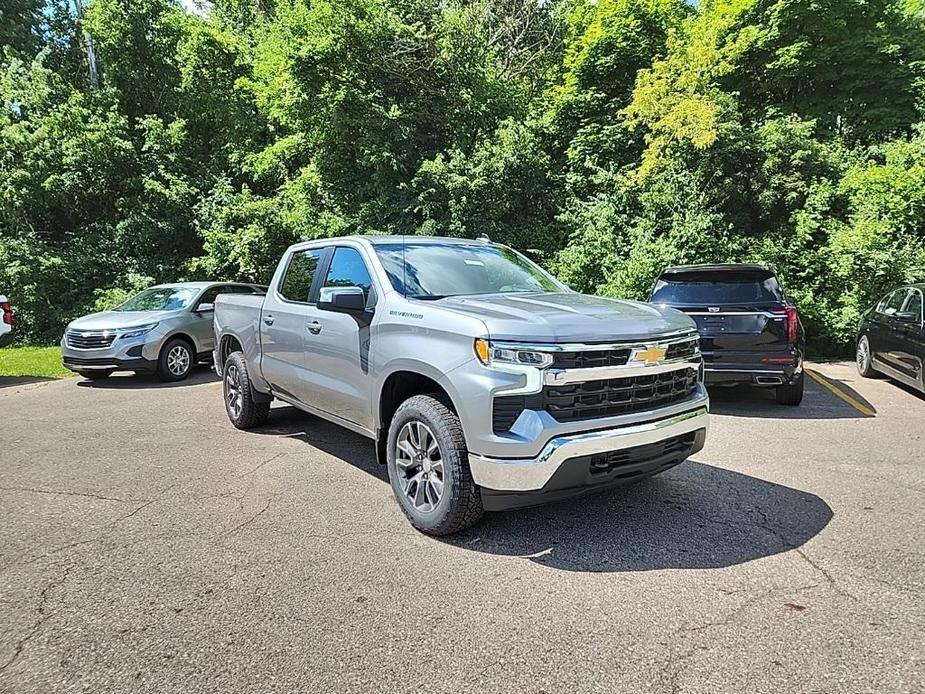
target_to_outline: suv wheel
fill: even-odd
[[[176,338],[171,340],[162,348],[158,361],[157,373],[161,380],[169,382],[179,381],[187,378],[192,369],[194,362],[192,347],[183,339]]]
[[[867,335],[862,335],[858,341],[856,349],[856,364],[858,372],[862,377],[871,378],[875,376],[876,372],[872,367],[872,356],[869,341]]]
[[[387,448],[387,465],[390,482],[399,505],[414,527],[425,533],[437,536],[448,535],[462,530],[476,523],[483,514],[480,492],[472,479],[468,463],[468,454],[460,422],[445,397],[437,395],[418,395],[408,399],[399,407],[390,424]]]
[[[268,418],[271,402],[257,402],[252,388],[245,360],[242,353],[236,351],[227,357],[223,371],[223,389],[226,411],[230,421],[237,429],[248,429],[263,425]]]
[[[776,399],[779,404],[791,406],[796,406],[800,404],[803,398],[804,388],[804,374],[801,372],[797,380],[792,384],[780,386],[776,387],[775,395]]]

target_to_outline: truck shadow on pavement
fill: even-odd
[[[661,475],[636,484],[545,506],[488,515],[474,528],[440,541],[463,549],[525,559],[554,569],[588,572],[620,572],[671,569],[706,569],[727,567],[796,549],[818,534],[834,516],[830,506],[818,496],[737,472],[690,460]],[[383,483],[382,494],[391,495],[385,468],[376,462],[372,441],[289,407],[273,408],[268,424],[253,433],[297,438],[356,467]]]

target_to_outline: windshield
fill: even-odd
[[[198,290],[186,287],[154,287],[141,292],[114,309],[118,311],[156,311],[185,309],[197,295]]]
[[[708,272],[672,273],[659,279],[649,300],[651,303],[703,305],[742,304],[780,302],[783,298],[779,285],[770,272],[717,271],[719,272]]]
[[[499,246],[452,243],[410,243],[375,244],[375,249],[395,290],[409,297],[428,299],[436,299],[448,296],[497,293],[560,292],[566,289],[537,266],[510,249]]]

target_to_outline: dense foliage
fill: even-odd
[[[191,14],[174,0],[7,0],[0,13],[0,287],[18,306],[21,340],[54,341],[68,319],[154,281],[212,277],[266,281],[282,249],[295,240],[351,233],[485,234],[525,250],[578,289],[640,299],[666,263],[761,260],[775,264],[802,311],[817,351],[834,352],[849,346],[858,317],[874,298],[896,283],[925,277],[925,6],[918,0],[707,0],[696,7],[679,0],[222,0]]]

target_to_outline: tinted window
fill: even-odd
[[[316,270],[323,253],[323,249],[312,249],[294,252],[279,290],[280,294],[286,299],[292,301],[307,302]]]
[[[253,289],[246,285],[221,285],[216,287],[213,287],[206,291],[198,301],[197,304],[208,303],[215,303],[216,297],[220,294],[250,294],[255,293]]]
[[[887,315],[892,315],[900,311],[905,301],[908,291],[908,290],[904,288],[895,291],[888,297],[883,305],[882,312]]]
[[[566,290],[540,268],[510,249],[486,244],[436,243],[404,243],[376,244],[375,249],[388,274],[393,287],[404,295],[420,298],[493,293],[560,292]]]
[[[905,312],[917,315],[920,321],[922,320],[923,298],[922,291],[912,290],[905,308]]]
[[[371,280],[365,264],[359,252],[353,248],[339,247],[335,251],[332,261],[323,286],[328,287],[340,287],[357,286],[362,288],[364,292],[364,299],[368,300],[371,284]]]
[[[650,302],[680,305],[708,305],[765,303],[780,302],[784,299],[783,294],[775,277],[768,271],[729,271],[671,273],[665,275],[658,280],[650,298]]]

